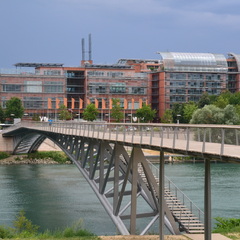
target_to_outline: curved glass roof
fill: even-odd
[[[240,54],[229,53],[228,55],[234,57],[236,59],[238,71],[240,71]]]
[[[211,71],[218,72],[227,72],[228,70],[227,60],[223,54],[200,53],[189,53],[167,52],[158,52],[161,56],[163,62],[164,68],[164,70],[169,71],[176,71],[193,72],[197,72],[201,71],[202,72],[207,71],[207,72]]]

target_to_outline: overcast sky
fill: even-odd
[[[0,68],[11,68],[14,63],[23,62],[63,63],[67,66],[79,66],[82,57],[81,48],[81,39],[85,37],[87,49],[88,34],[92,33],[92,57],[95,64],[114,64],[121,58],[128,58],[159,59],[158,51],[193,52],[201,52],[222,53],[226,55],[230,52],[240,53],[240,0],[121,0],[0,0]]]

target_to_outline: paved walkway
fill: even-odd
[[[190,239],[193,240],[204,240],[204,235],[202,234],[183,234],[186,236]],[[216,233],[212,234],[212,240],[231,240],[231,239],[224,236],[220,234]]]
[[[117,235],[115,236],[100,236],[101,240],[159,240],[159,236],[157,235],[145,235],[141,236],[137,235],[131,235],[125,236]],[[164,240],[204,240],[204,235],[202,234],[185,234],[183,235],[170,235],[164,236]],[[232,240],[220,234],[216,233],[212,234],[212,240]]]

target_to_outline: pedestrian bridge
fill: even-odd
[[[205,239],[211,239],[211,182],[210,161],[215,160],[240,163],[240,127],[236,126],[216,125],[194,125],[172,124],[110,124],[99,122],[90,123],[64,122],[54,122],[50,124],[43,122],[23,122],[1,132],[4,138],[12,138],[13,153],[28,153],[36,150],[47,137],[54,142],[71,158],[92,188],[119,231],[122,235],[135,234],[145,234],[159,219],[159,230],[160,240],[164,235],[164,225],[173,234],[178,234],[182,231],[190,233],[198,233],[204,230]],[[164,152],[188,155],[203,158],[205,162],[205,179],[204,214],[183,194],[179,200],[179,189],[164,177]],[[159,151],[159,170],[153,170],[143,153],[142,149],[153,149]],[[147,207],[142,208],[143,202]]]

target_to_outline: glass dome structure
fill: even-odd
[[[228,70],[227,60],[223,54],[201,53],[189,53],[169,52],[158,52],[158,54],[160,54],[162,62],[163,62],[164,70],[167,71],[193,72],[227,72]]]
[[[231,57],[232,57],[236,60],[238,71],[240,71],[240,54],[229,53],[228,55]]]

